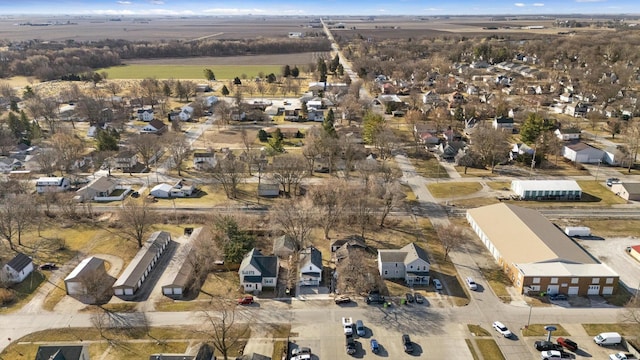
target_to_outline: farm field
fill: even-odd
[[[232,79],[235,77],[244,77],[243,74],[250,78],[256,77],[261,72],[267,74],[272,73],[277,74],[281,73],[281,66],[277,65],[225,65],[217,66],[195,65],[154,65],[134,64],[100,69],[99,72],[106,71],[110,79],[142,79],[146,78],[169,79],[204,79],[203,70],[206,68],[211,68],[218,79]]]

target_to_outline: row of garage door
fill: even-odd
[[[587,295],[600,295],[600,285],[589,285],[587,292]],[[570,286],[568,288],[567,295],[579,295],[579,286]],[[559,285],[549,285],[547,288],[547,293],[554,294],[559,292]],[[613,287],[606,286],[602,288],[602,295],[613,295]]]

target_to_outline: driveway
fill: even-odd
[[[634,293],[640,290],[640,263],[629,255],[625,250],[626,247],[640,245],[640,239],[633,237],[627,237],[625,238],[609,238],[605,239],[591,238],[576,239],[577,243],[585,248],[588,252],[620,275],[620,279],[623,284],[630,292]]]

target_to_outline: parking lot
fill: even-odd
[[[584,247],[587,251],[620,275],[620,279],[631,292],[636,291],[640,286],[640,263],[631,257],[625,250],[626,247],[640,245],[640,239],[633,237],[627,237],[623,238],[610,238],[606,239],[592,238],[576,239],[579,244]]]

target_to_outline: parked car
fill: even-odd
[[[375,303],[380,304],[384,304],[385,302],[385,297],[380,294],[381,293],[374,291],[370,291],[366,299],[366,303],[368,304]]]
[[[465,280],[466,284],[468,285],[469,289],[474,291],[477,290],[477,285],[473,279],[474,278],[468,277]]]
[[[365,336],[365,328],[362,320],[357,320],[356,323],[356,332],[359,337],[361,337]]]
[[[562,347],[561,345],[555,344],[549,341],[535,341],[534,344],[535,349],[539,351],[559,350],[563,348]]]
[[[53,270],[57,268],[57,267],[55,263],[43,263],[45,264],[41,264],[39,267],[40,270]]]
[[[311,354],[302,354],[294,356],[289,360],[310,360],[311,358]]]
[[[407,303],[413,303],[414,301],[414,296],[410,293],[406,293],[405,295]]]
[[[550,350],[546,351],[542,351],[541,354],[541,359],[544,360],[554,360],[567,359],[572,358],[570,354],[561,350]]]
[[[311,349],[308,347],[297,347],[299,348],[295,348],[292,352],[292,355],[309,354],[311,354]]]
[[[614,184],[616,184],[620,183],[620,179],[618,178],[608,178],[606,181],[606,185],[610,187]]]
[[[443,288],[442,283],[437,279],[433,279],[433,283],[435,290],[442,290]]]
[[[561,337],[558,337],[556,341],[558,345],[560,345],[567,349],[571,351],[577,351],[579,345],[570,339]]]
[[[505,325],[498,321],[495,321],[492,326],[494,326],[492,327],[506,338],[510,338],[513,334],[512,333]]]
[[[568,300],[568,299],[567,295],[560,293],[556,293],[558,294],[550,294],[549,296],[550,300],[555,300],[560,301],[560,300],[564,301]]]
[[[346,350],[347,354],[351,355],[355,354],[356,350],[355,342],[353,336],[354,335],[346,335]]]
[[[350,303],[351,301],[350,297],[343,295],[338,295],[334,300],[336,304],[341,304]]]
[[[402,337],[403,347],[405,352],[408,353],[413,353],[414,350],[413,345],[410,338],[408,334],[403,334]]]
[[[342,317],[342,323],[345,335],[352,335],[353,333],[353,322],[351,317]]]
[[[249,305],[254,303],[254,299],[253,296],[249,295],[246,295],[241,298],[238,299],[238,304],[245,305]]]
[[[379,345],[376,339],[371,339],[370,341],[371,351],[374,353],[378,353],[380,349],[379,350]]]
[[[419,304],[425,303],[424,302],[424,298],[421,294],[417,293],[416,292],[414,296],[415,298],[415,302]]]

